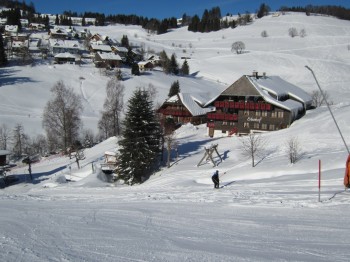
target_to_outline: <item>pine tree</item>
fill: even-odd
[[[168,96],[169,98],[179,93],[180,93],[180,88],[179,81],[175,81],[171,86],[171,88],[170,88]]]
[[[179,73],[179,69],[178,64],[176,60],[176,55],[173,53],[170,59],[170,73],[175,74],[173,75],[178,75]]]
[[[149,93],[145,90],[137,89],[133,94],[128,103],[124,124],[124,129],[122,133],[122,138],[119,142],[120,150],[118,173],[119,173],[119,177],[129,184],[140,183],[149,176],[157,160],[157,157],[160,151],[161,131],[160,125],[156,118],[155,112],[153,108],[153,103],[150,99]]]
[[[6,65],[8,61],[7,58],[5,51],[3,39],[2,34],[0,34],[0,67],[2,67]]]
[[[60,20],[59,19],[58,14],[56,14],[55,23],[55,25],[59,25],[60,24]]]
[[[182,68],[181,66],[181,71],[182,75],[187,75],[185,76],[189,75],[189,66],[187,61],[186,59],[183,63]]]
[[[127,35],[123,35],[123,36],[121,40],[121,46],[127,48],[129,48],[130,47],[129,42]]]

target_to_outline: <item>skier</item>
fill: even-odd
[[[220,171],[216,170],[212,177],[212,180],[214,184],[214,188],[219,188],[219,172]]]

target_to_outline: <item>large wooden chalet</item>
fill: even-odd
[[[306,110],[311,108],[312,100],[311,96],[298,87],[284,80],[277,76],[266,76],[265,72],[261,77],[256,71],[251,76],[245,75],[240,78],[225,90],[215,99],[209,105],[215,106],[216,110],[207,114],[209,133],[210,137],[214,135],[214,130],[219,130],[230,135],[235,133],[240,134],[246,134],[252,132],[260,132],[277,130],[289,127],[291,123],[305,114]]]
[[[207,122],[207,113],[215,109],[212,107],[204,107],[209,99],[207,94],[199,93],[194,94],[184,93],[180,93],[167,99],[162,105],[158,111],[161,115],[163,121],[167,118],[172,118],[175,123],[182,124],[191,123],[195,125],[202,124]]]

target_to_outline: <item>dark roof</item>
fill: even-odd
[[[234,83],[221,93],[221,95],[226,96],[261,96],[261,95],[256,89],[254,86],[245,75],[244,75],[236,81]]]

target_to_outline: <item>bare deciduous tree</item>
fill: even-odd
[[[261,32],[261,36],[265,38],[266,37],[268,37],[268,34],[266,30],[264,30]]]
[[[164,136],[165,146],[166,144],[167,156],[167,167],[170,168],[171,155],[171,151],[175,144],[176,143],[175,136],[174,132],[170,132]]]
[[[45,136],[41,134],[38,135],[32,139],[30,147],[31,147],[33,155],[34,154],[40,154],[42,156],[45,154],[43,153],[47,151],[47,142]]]
[[[10,130],[6,124],[3,124],[0,128],[0,149],[2,149],[6,150],[11,137],[11,133]]]
[[[237,54],[241,54],[245,49],[245,44],[241,41],[236,41],[238,42],[234,42],[231,47],[231,51],[233,52],[234,50]]]
[[[293,138],[289,138],[286,143],[286,149],[290,162],[291,163],[293,164],[299,160],[301,155],[301,150],[299,142],[297,137],[291,137]]]
[[[244,137],[243,137],[241,141],[242,145],[243,153],[248,156],[252,159],[252,167],[255,167],[255,158],[263,153],[263,150],[267,142],[260,134],[251,133]]]
[[[13,151],[16,156],[22,156],[28,144],[28,136],[24,133],[24,129],[22,125],[20,124],[16,124],[12,134]]]
[[[46,131],[48,139],[53,140],[57,140],[59,146],[65,149],[72,145],[78,138],[79,130],[81,126],[81,115],[83,108],[81,100],[79,96],[75,94],[72,88],[66,87],[63,81],[58,81],[51,90],[53,96],[52,100],[48,101],[44,109],[43,118],[43,126]]]
[[[298,32],[296,28],[292,27],[291,29],[290,27],[288,31],[289,35],[289,36],[293,37],[298,36]]]
[[[329,95],[327,91],[323,91],[323,96],[322,93],[318,90],[314,90],[311,95],[312,99],[312,102],[313,106],[318,107],[326,104],[326,101],[329,101]]]
[[[103,113],[102,111],[102,116],[99,122],[99,127],[102,132],[105,133],[106,137],[115,136],[120,135],[120,119],[121,113],[124,107],[124,94],[125,86],[120,83],[116,77],[112,77],[107,83],[106,88],[106,98],[103,106],[104,108]]]
[[[306,35],[306,30],[305,29],[301,29],[299,33],[300,37],[302,37],[302,38],[306,36],[307,34]]]

